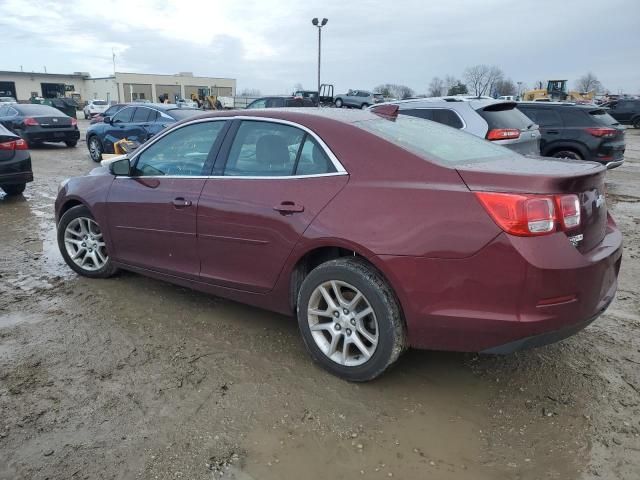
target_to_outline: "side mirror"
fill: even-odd
[[[128,158],[124,158],[113,162],[109,164],[109,169],[110,173],[116,176],[129,176],[131,172],[131,167],[130,162]]]
[[[103,118],[103,122],[109,124],[111,124],[111,117],[109,116],[104,116]]]

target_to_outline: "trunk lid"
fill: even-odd
[[[598,245],[604,237],[607,223],[607,208],[604,195],[605,190],[604,181],[606,168],[596,163],[562,159],[512,157],[510,156],[456,166],[462,179],[471,191],[538,194],[577,194],[581,208],[581,219],[580,226],[565,232],[579,251],[586,252]]]
[[[72,123],[71,121],[71,117],[65,116],[33,116],[38,122],[41,127],[46,128],[63,128],[70,127]]]

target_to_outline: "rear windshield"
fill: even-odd
[[[183,108],[172,109],[165,112],[176,120],[181,120],[186,119],[199,114],[203,113],[200,109]]]
[[[496,158],[513,157],[515,158],[519,156],[507,148],[497,145],[475,136],[438,123],[409,116],[399,116],[396,120],[381,119],[375,119],[356,122],[355,125],[401,147],[427,159],[435,161],[445,166],[455,166],[464,164],[479,163]]]
[[[47,105],[31,104],[24,104],[20,105],[14,105],[14,107],[22,113],[28,115],[56,115],[60,116],[65,115],[59,110],[54,108]]]
[[[508,128],[525,130],[531,126],[533,122],[525,115],[517,109],[515,104],[509,103],[502,104],[498,103],[477,110],[478,114],[486,121],[490,129],[504,129]]]
[[[94,100],[92,103],[95,105],[107,105],[107,103],[106,101],[98,100]]]
[[[610,115],[603,109],[596,109],[598,110],[593,110],[589,112],[593,119],[597,122],[604,125],[619,125],[619,122]]]

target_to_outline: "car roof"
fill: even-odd
[[[446,97],[433,97],[417,98],[387,102],[375,105],[375,108],[385,104],[392,104],[402,106],[408,106],[424,104],[432,106],[459,103],[465,103],[470,105],[474,110],[491,105],[498,104],[514,104],[514,102],[509,100],[490,99],[474,97],[465,97],[450,96]]]
[[[185,110],[189,108],[181,107],[175,104],[153,103],[137,103],[133,102],[125,104],[125,106],[130,107],[134,107],[138,108],[140,107],[153,108],[162,111],[167,111],[176,109]]]
[[[52,106],[43,104],[31,103],[24,104],[14,104],[10,106],[21,113],[25,113],[29,115],[34,115],[40,111],[44,114],[50,114],[56,113],[60,116],[67,116],[66,114]]]
[[[269,108],[261,109],[212,111],[205,113],[197,118],[231,117],[235,116],[260,118],[264,117],[301,123],[308,121],[313,122],[313,120],[332,120],[338,122],[350,124],[365,120],[380,119],[381,117],[368,110],[352,109],[343,109],[319,107],[297,108]]]
[[[600,108],[604,108],[598,105],[592,104],[580,104],[569,102],[545,102],[525,101],[521,101],[516,103],[519,105],[525,105],[529,106],[531,105],[542,108],[542,107],[549,108],[553,107],[570,108],[570,107],[587,109]]]

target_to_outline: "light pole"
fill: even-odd
[[[317,75],[318,97],[318,101],[319,103],[321,80],[320,76],[321,64],[321,31],[322,27],[326,25],[329,19],[323,18],[320,22],[317,17],[312,19],[312,24],[318,28],[318,70]]]

